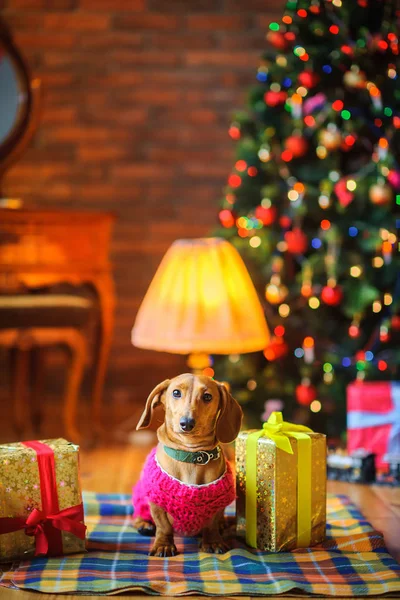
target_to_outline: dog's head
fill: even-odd
[[[156,386],[147,399],[145,408],[136,429],[142,429],[150,425],[154,408],[162,403],[165,410],[165,427],[175,438],[191,444],[201,444],[202,439],[210,439],[213,435],[219,442],[226,443],[233,441],[238,435],[242,419],[242,410],[225,385],[203,375],[183,374],[171,380],[166,380]]]

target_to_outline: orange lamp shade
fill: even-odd
[[[132,343],[138,347],[181,354],[201,353],[230,354],[253,352],[264,349],[268,344],[269,332],[260,302],[248,272],[239,254],[229,242],[218,237],[175,241],[165,255],[152,281],[140,308],[132,332]]]

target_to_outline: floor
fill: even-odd
[[[82,478],[82,486],[87,491],[129,493],[133,482],[137,479],[144,459],[147,453],[152,440],[147,433],[143,436],[139,432],[133,439],[134,445],[100,447],[90,450],[83,450],[81,458]],[[392,555],[400,562],[400,489],[396,488],[364,486],[337,482],[328,482],[328,492],[345,494],[349,496],[375,528],[383,532],[387,546]],[[5,590],[0,590],[0,600],[54,600],[57,596],[25,592]],[[124,597],[149,598],[145,595],[132,595],[124,594]],[[82,600],[82,596],[68,596],[68,600]],[[204,596],[190,596],[191,600],[204,599]],[[281,598],[289,598],[289,596],[278,596]],[[93,596],[85,596],[85,598],[93,598]],[[290,596],[293,600],[297,596]],[[59,595],[56,600],[61,600]],[[304,599],[304,595],[298,597]]]

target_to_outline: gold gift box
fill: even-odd
[[[40,480],[37,456],[35,450],[27,447],[20,443],[0,444],[0,517],[26,517],[35,508],[40,510],[42,506]],[[60,438],[51,440],[43,440],[43,443],[50,447],[54,453],[55,473],[59,507],[60,511],[67,508],[80,504],[82,500],[79,472],[79,446]],[[26,535],[24,529],[10,533],[0,534],[0,562],[10,562],[17,559],[31,559],[35,554],[35,537]],[[77,553],[85,551],[85,541],[70,533],[62,531],[63,554]]]
[[[278,448],[273,440],[261,435],[257,443],[256,488],[256,515],[257,549],[274,552],[289,551],[298,547],[297,538],[297,521],[298,471],[297,467],[298,455],[298,439],[290,438],[293,454],[288,453]],[[310,546],[320,543],[325,539],[326,514],[326,436],[320,433],[308,432],[311,442],[311,519]],[[253,431],[245,431],[240,433],[236,441],[237,502],[236,504],[237,532],[240,537],[246,537],[246,444],[248,436]]]

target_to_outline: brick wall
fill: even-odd
[[[233,158],[233,146],[226,132],[233,110],[243,107],[246,90],[253,80],[268,22],[280,16],[282,2],[274,3],[263,0],[0,0],[1,14],[10,26],[17,44],[29,63],[32,73],[42,79],[44,93],[41,125],[33,143],[23,158],[6,176],[5,191],[9,196],[22,196],[27,206],[111,210],[118,214],[112,250],[118,297],[115,333],[107,382],[109,398],[122,403],[142,397],[157,382],[184,369],[184,358],[134,349],[130,343],[130,331],[137,309],[163,254],[175,238],[205,236],[216,223],[217,204]]]

